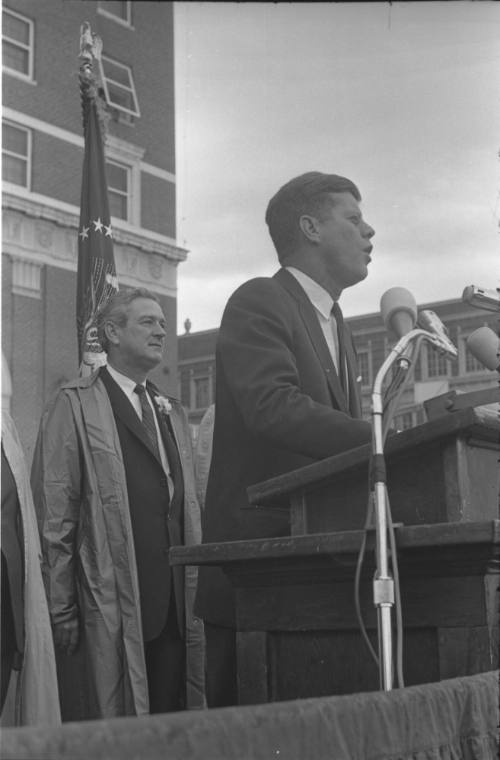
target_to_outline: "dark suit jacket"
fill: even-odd
[[[144,427],[128,399],[104,367],[99,373],[109,396],[115,419],[124,461],[138,575],[144,641],[148,641],[158,636],[164,627],[173,585],[175,592],[176,609],[181,633],[184,629],[184,585],[182,568],[172,569],[169,564],[168,551],[170,546],[183,544],[182,508],[184,495],[181,465],[175,444],[172,452],[173,433],[167,440],[167,421],[163,415],[157,415],[175,486],[174,494],[169,494],[167,479],[160,461],[152,447]],[[158,392],[149,381],[146,388],[150,394]]]
[[[285,535],[289,533],[288,510],[243,509],[248,503],[246,489],[250,485],[368,442],[371,436],[371,426],[361,419],[361,408],[354,349],[349,331],[345,328],[346,353],[349,372],[350,410],[315,311],[306,294],[293,275],[283,269],[270,278],[258,278],[245,283],[231,296],[223,315],[216,352],[216,394],[213,448],[203,521],[203,542],[212,542]],[[222,625],[232,625],[234,621],[231,587],[218,568],[205,568],[200,571],[196,612],[208,621]]]

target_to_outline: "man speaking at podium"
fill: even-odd
[[[203,537],[204,543],[287,535],[290,531],[287,511],[248,507],[247,486],[369,442],[372,426],[362,418],[355,350],[337,302],[343,290],[366,278],[371,259],[373,228],[364,221],[359,204],[362,197],[353,182],[337,175],[309,172],[287,182],[269,202],[265,218],[282,268],[272,277],[249,280],[230,297],[222,319],[216,351],[216,394],[213,451],[207,490]],[[222,706],[237,703],[235,664],[235,618],[232,588],[220,568],[201,569],[196,612],[207,621],[207,691],[209,706]]]

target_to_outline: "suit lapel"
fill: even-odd
[[[357,365],[357,362],[351,335],[350,330],[344,325],[345,344],[346,356],[348,373],[349,391],[350,410],[351,414],[354,418],[362,418],[362,412],[359,391],[359,385],[355,377]]]
[[[146,386],[149,394],[152,400],[166,453],[171,474],[174,485],[174,490],[178,489],[182,480],[182,467],[179,452],[179,447],[171,421],[167,414],[161,413],[154,401],[154,397],[160,395],[158,389],[148,380]]]
[[[295,277],[284,269],[280,269],[273,277],[294,297],[298,304],[299,313],[307,331],[312,344],[325,371],[332,396],[342,411],[349,412],[346,398],[339,379],[338,375],[315,310],[309,299]]]
[[[136,412],[129,400],[105,368],[100,369],[100,376],[106,388],[114,414],[126,426],[129,431],[141,441],[155,457],[155,459],[161,463],[150,441],[149,437]]]

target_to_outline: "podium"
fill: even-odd
[[[387,483],[394,522],[408,525],[497,519],[499,515],[498,503],[500,482],[500,418],[471,408],[466,408],[389,437],[386,444]],[[366,445],[248,488],[249,502],[254,505],[272,505],[287,497],[290,505],[292,535],[330,531],[361,529],[364,524],[368,495],[368,466],[370,451]]]
[[[359,633],[354,607],[354,573],[362,538],[368,492],[368,446],[356,449],[249,488],[250,509],[290,500],[290,536],[171,548],[171,564],[220,564],[231,581],[236,595],[239,703],[247,704],[368,691],[379,689],[378,672]],[[498,668],[498,616],[500,552],[500,526],[498,503],[500,420],[467,408],[391,437],[386,448],[389,494],[396,528],[404,628],[404,660],[405,686],[478,673]],[[374,532],[370,531],[361,583],[361,608],[372,641],[376,649],[376,618],[371,585],[374,569]]]

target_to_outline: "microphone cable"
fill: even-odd
[[[397,556],[396,540],[388,492],[385,485],[386,499],[386,509],[388,532],[394,587],[396,622],[396,674],[399,688],[404,688],[403,663],[403,625],[399,570]],[[383,407],[383,442],[385,443],[394,415],[406,386],[413,376],[421,342],[423,338],[419,337],[413,346],[410,354],[404,357],[410,365],[406,368],[399,366],[384,394]],[[363,528],[363,536],[356,564],[354,598],[356,615],[362,636],[373,660],[378,668],[380,664],[379,657],[375,651],[368,635],[361,608],[360,599],[360,587],[362,568],[366,552],[367,538],[369,530],[375,527],[373,523],[374,507],[374,496],[369,483],[365,522]],[[371,472],[373,457],[373,447],[372,445],[369,460],[369,472]]]
[[[356,566],[354,589],[354,600],[356,615],[360,631],[368,649],[370,654],[378,669],[379,667],[379,657],[375,651],[369,638],[363,617],[360,601],[360,584],[362,568],[364,561],[368,534],[372,521],[374,511],[373,504],[373,494],[370,490],[369,485],[365,522],[363,528],[363,533],[360,550],[359,549]],[[371,467],[372,454],[370,454],[369,471]]]
[[[399,366],[391,382],[385,391],[383,403],[383,413],[384,417],[383,428],[383,438],[384,444],[390,427],[404,391],[407,385],[413,377],[415,370],[416,362],[424,336],[419,336],[413,345],[410,354],[403,356],[409,365],[407,368]]]

